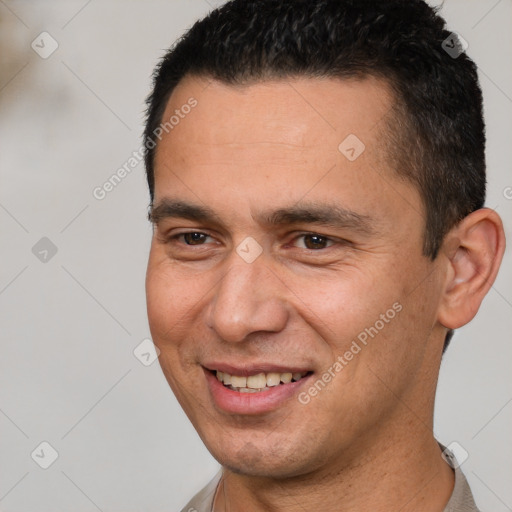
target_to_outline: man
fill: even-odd
[[[182,510],[191,511],[428,511],[477,511],[466,480],[451,455],[432,435],[434,399],[441,358],[453,332],[473,318],[497,274],[505,244],[501,220],[493,210],[484,208],[485,188],[484,129],[481,94],[475,66],[435,12],[421,0],[356,1],[352,0],[234,0],[201,20],[166,54],[155,74],[145,133],[147,176],[151,195],[150,218],[155,226],[147,272],[148,315],[153,339],[160,350],[160,363],[172,390],[210,452],[222,465],[221,473]]]

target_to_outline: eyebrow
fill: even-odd
[[[320,225],[337,229],[348,229],[369,235],[374,233],[372,218],[336,205],[314,202],[302,202],[300,206],[296,205],[262,213],[254,217],[259,224],[270,226],[284,226],[300,224],[307,224]],[[220,227],[225,229],[225,224],[217,213],[209,207],[170,198],[163,198],[156,206],[152,207],[148,216],[150,221],[155,224],[169,218],[177,218],[206,223]]]

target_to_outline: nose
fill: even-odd
[[[257,332],[278,332],[284,329],[288,320],[289,314],[285,297],[286,288],[277,276],[265,263],[263,255],[251,263],[244,262],[235,252],[230,257],[226,272],[217,284],[207,312],[207,323],[217,334],[222,339],[229,342],[243,341],[251,334]]]

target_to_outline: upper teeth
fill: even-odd
[[[296,381],[305,376],[308,372],[293,373],[289,372],[285,373],[278,373],[274,372],[264,373],[248,376],[237,376],[218,371],[216,373],[217,379],[227,385],[238,388],[244,388],[259,389],[276,386],[281,383],[288,383],[293,380]]]

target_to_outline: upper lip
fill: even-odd
[[[312,371],[311,369],[303,366],[285,366],[277,364],[264,362],[247,364],[243,365],[238,364],[237,366],[224,362],[210,362],[202,366],[211,371],[219,371],[230,375],[241,376],[249,376],[261,373],[303,373]]]

